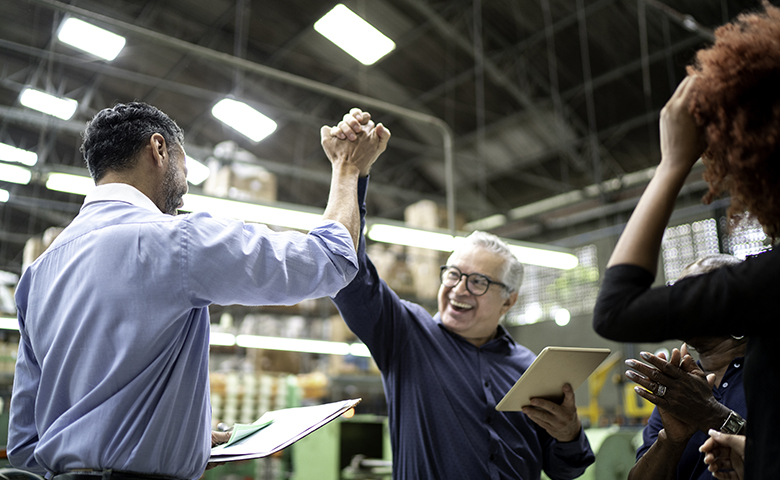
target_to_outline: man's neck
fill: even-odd
[[[160,209],[159,203],[155,201],[154,190],[149,182],[144,181],[144,178],[131,170],[127,172],[117,172],[111,171],[105,174],[96,184],[97,186],[114,183],[118,183],[130,185],[139,191],[147,197]]]

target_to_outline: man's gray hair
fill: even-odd
[[[704,274],[724,266],[739,264],[742,260],[731,255],[725,254],[710,254],[699,259],[685,266],[678,277],[678,280],[686,277]]]
[[[524,274],[524,266],[514,255],[507,244],[495,235],[481,231],[474,231],[461,242],[457,247],[455,252],[471,247],[477,247],[500,256],[504,259],[504,271],[501,279],[495,279],[507,285],[511,292],[504,290],[505,296],[518,291],[522,283]]]

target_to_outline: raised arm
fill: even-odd
[[[345,141],[331,134],[333,127],[323,126],[321,130],[321,143],[332,165],[333,171],[329,199],[323,218],[337,221],[344,225],[350,233],[356,249],[358,243],[360,224],[357,197],[357,178],[366,176],[371,167],[379,156],[386,148],[391,133],[381,124],[374,126],[372,122],[369,128],[360,131],[360,135],[355,135],[354,141]],[[361,112],[360,118],[366,117],[366,126],[370,120],[370,114]]]
[[[607,266],[622,264],[629,264],[641,267],[655,275],[663,232],[669,220],[677,197],[690,170],[703,151],[703,146],[694,120],[688,110],[692,89],[695,84],[695,77],[686,77],[680,84],[661,112],[660,131],[662,159],[654,175],[628,222],[611,256]]]

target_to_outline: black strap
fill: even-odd
[[[163,475],[148,474],[135,472],[118,471],[109,469],[103,470],[79,470],[61,473],[55,475],[51,480],[180,480],[175,477]]]

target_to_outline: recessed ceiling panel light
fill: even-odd
[[[315,30],[362,63],[370,66],[395,48],[395,43],[389,38],[344,5],[340,3],[314,24]]]
[[[212,108],[212,114],[224,123],[256,142],[258,142],[276,130],[277,123],[248,105],[244,103],[230,99],[223,99]]]
[[[27,184],[30,182],[32,175],[30,170],[26,168],[18,166],[5,164],[0,164],[0,181],[19,184]]]
[[[20,95],[20,103],[26,107],[60,118],[64,120],[69,120],[75,112],[78,105],[78,101],[68,98],[59,97],[31,88],[25,88]]]
[[[0,203],[4,203],[8,201],[10,197],[10,193],[6,190],[2,189],[0,189]]]
[[[30,166],[35,165],[38,159],[37,153],[14,147],[4,143],[0,143],[0,160],[8,162],[12,162],[19,163]]]
[[[210,174],[210,168],[189,156],[186,156],[187,180],[194,185],[199,185],[205,181]]]
[[[125,44],[125,38],[91,24],[75,18],[71,17],[63,22],[58,35],[60,41],[109,61],[113,60],[123,48]]]

